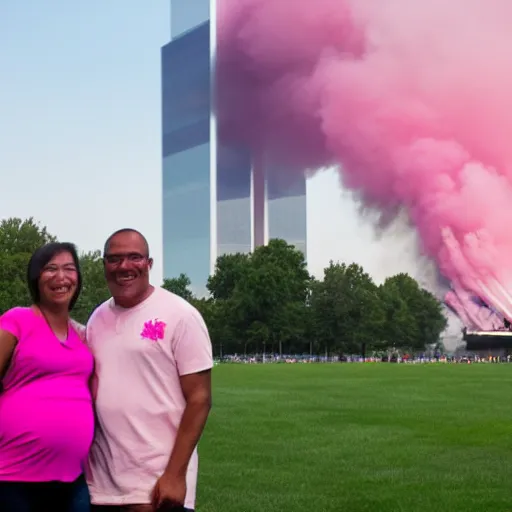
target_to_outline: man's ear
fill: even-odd
[[[153,258],[149,258],[148,261],[148,265],[149,269],[152,269],[153,263]]]

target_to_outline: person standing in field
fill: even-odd
[[[87,343],[95,358],[95,370],[92,387],[97,416],[96,436],[89,456],[88,481],[94,512],[146,512],[160,510],[194,510],[198,464],[197,446],[207,420],[211,406],[211,370],[213,363],[211,342],[206,326],[199,312],[185,300],[161,288],[150,285],[149,274],[153,263],[147,242],[142,234],[132,229],[122,229],[111,235],[105,243],[104,252],[105,275],[112,298],[95,309],[86,327]]]
[[[70,314],[80,294],[82,282],[77,253],[74,244],[53,242],[36,249],[28,263],[27,282],[32,301],[31,307],[14,307],[0,316],[0,512],[88,512],[90,508],[89,493],[83,473],[94,432],[94,413],[89,383],[93,370],[93,358],[80,336],[78,323],[72,321]]]

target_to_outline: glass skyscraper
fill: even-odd
[[[223,254],[251,251],[254,247],[267,242],[269,238],[282,238],[306,253],[306,181],[302,176],[291,179],[290,174],[276,168],[257,155],[252,155],[246,148],[227,146],[218,140],[215,118],[212,111],[212,90],[216,40],[215,0],[171,0],[171,41],[161,49],[162,70],[163,229],[164,277],[172,277],[184,272],[190,277],[194,293],[203,294],[208,276],[213,270],[216,258]]]

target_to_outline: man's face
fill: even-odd
[[[111,240],[104,256],[105,277],[110,291],[117,304],[123,307],[133,307],[146,298],[150,288],[149,279],[149,274],[153,261],[149,258],[147,246],[137,233],[125,232],[115,235]]]

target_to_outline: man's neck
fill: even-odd
[[[126,309],[134,308],[146,300],[155,290],[154,286],[150,285],[143,293],[136,297],[128,301],[124,302],[123,300],[119,300],[114,297],[114,301],[116,305]]]

